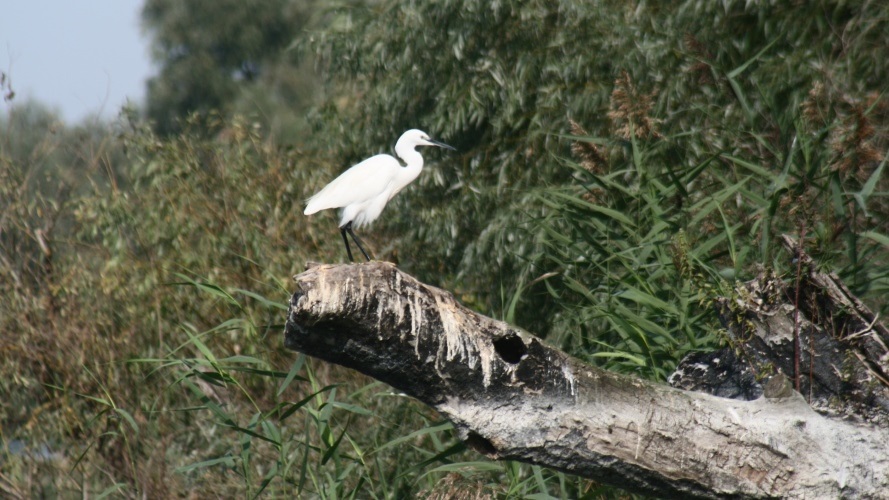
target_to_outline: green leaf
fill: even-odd
[[[646,366],[646,361],[643,357],[629,353],[625,352],[596,352],[590,355],[593,358],[609,358],[622,359],[630,361],[636,365],[642,367]]]
[[[718,191],[710,196],[706,196],[692,206],[689,210],[694,216],[687,226],[693,228],[699,225],[703,219],[710,215],[715,210],[721,210],[721,206],[730,198],[743,189],[745,185],[751,178],[747,177],[742,180],[724,189]]]
[[[583,208],[599,213],[630,227],[634,227],[634,223],[627,217],[621,213],[613,209],[585,201],[576,196],[554,190],[549,192],[549,195],[563,200]]]
[[[668,303],[650,294],[644,292],[634,287],[627,285],[625,289],[615,294],[615,296],[635,302],[641,305],[645,305],[651,307],[662,310],[670,314],[678,315],[678,312],[673,304]]]
[[[473,462],[459,462],[440,466],[432,469],[424,473],[421,477],[431,474],[447,472],[456,472],[470,475],[488,472],[503,472],[503,465],[497,462],[485,461],[475,461]]]
[[[291,366],[291,368],[278,390],[276,396],[280,397],[283,393],[290,385],[295,380],[306,381],[307,379],[296,375],[300,372],[305,361],[305,354],[300,353],[297,358]]]
[[[289,311],[289,306],[287,303],[274,301],[268,299],[254,292],[238,288],[233,291],[254,299],[263,305],[270,308],[278,309],[284,311]]]
[[[210,467],[221,464],[228,468],[235,468],[234,458],[231,456],[226,455],[226,456],[216,458],[179,467],[173,470],[176,472],[182,474],[198,469]]]
[[[205,343],[197,336],[192,334],[189,328],[184,328],[186,333],[189,338],[189,343],[195,346],[204,357],[213,365],[217,365],[218,363],[215,356]]]
[[[872,231],[863,231],[860,236],[866,238],[870,239],[879,244],[889,249],[889,237],[883,234]]]
[[[449,422],[445,422],[441,424],[416,430],[406,435],[399,437],[388,442],[373,450],[373,453],[377,453],[405,442],[409,441],[413,441],[417,438],[429,434],[435,434],[451,430],[453,429],[453,424]]]
[[[735,78],[745,71],[751,64],[757,60],[769,50],[773,46],[781,39],[779,38],[775,38],[752,57],[734,69],[730,71],[727,75],[728,78],[733,79]]]
[[[187,276],[180,273],[173,272],[173,274],[185,281],[179,282],[169,283],[172,285],[187,285],[192,286],[201,291],[222,299],[231,304],[240,308],[240,303],[227,292],[220,287],[214,284],[201,283],[194,280]]]
[[[245,439],[248,436],[256,438],[270,443],[276,446],[280,446],[280,441],[276,440],[272,437],[267,436],[260,433],[249,428],[242,427],[233,423],[232,424],[230,420],[229,423],[223,423],[228,427],[237,431],[242,434]],[[248,441],[244,441],[245,443]]]
[[[339,401],[335,401],[330,403],[333,407],[347,411],[353,413],[366,416],[372,416],[373,412],[364,408],[360,407],[356,405],[345,403]]]
[[[338,450],[340,444],[346,434],[348,427],[348,423],[343,429],[339,436],[332,444],[324,453],[321,460],[321,465],[325,465],[332,457]]]
[[[886,164],[889,159],[889,155],[885,155],[883,160],[868,179],[860,191],[854,194],[854,196],[860,207],[865,212],[865,216],[869,216],[867,209],[867,204],[870,197],[873,193],[880,178],[881,178],[882,172]]]
[[[319,394],[331,390],[338,386],[338,384],[333,384],[324,387],[300,400],[298,402],[290,404],[288,408],[280,415],[279,420],[283,421],[308,403]]]
[[[777,178],[775,174],[760,166],[754,164],[746,160],[722,153],[721,157],[731,161],[737,165],[749,170],[758,176],[763,179],[767,179],[774,182]]]
[[[119,493],[127,489],[127,485],[124,483],[115,483],[110,486],[98,494],[95,499],[99,500],[111,496],[112,494]]]
[[[252,497],[255,499],[260,498],[261,494],[278,474],[279,469],[278,462],[273,462],[269,470],[264,477],[261,483],[259,488]]]
[[[235,363],[258,364],[265,364],[266,362],[257,358],[249,356],[241,355],[236,355],[225,358],[219,360],[219,364],[226,363]]]
[[[130,413],[125,410],[121,408],[115,408],[114,411],[124,419],[135,433],[139,433],[139,428],[136,422]]]
[[[173,384],[183,384],[195,395],[199,398],[206,408],[211,410],[221,421],[228,423],[233,423],[230,416],[207,394],[196,384],[190,379],[193,377],[198,377],[212,384],[219,386],[216,382],[219,378],[211,378],[206,376],[208,374],[195,370],[191,370],[173,382]]]

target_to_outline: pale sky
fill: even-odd
[[[145,96],[145,81],[154,72],[149,60],[148,41],[142,34],[139,23],[142,0],[97,0],[83,1],[59,0],[13,0],[0,3],[0,71],[6,73],[16,94],[13,104],[22,103],[29,98],[39,101],[60,112],[67,123],[72,124],[99,113],[103,119],[113,119],[128,100],[140,106]],[[8,105],[0,99],[0,111],[5,112]]]

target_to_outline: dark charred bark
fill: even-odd
[[[792,238],[784,236],[781,242],[800,265],[801,273],[787,280],[765,273],[745,285],[734,297],[720,299],[718,305],[721,319],[729,334],[732,346],[719,352],[693,355],[682,362],[670,380],[672,386],[733,398],[751,400],[762,394],[762,383],[776,373],[792,377],[794,362],[793,330],[799,328],[801,392],[811,407],[821,414],[872,423],[885,428],[889,426],[889,333],[872,312],[854,296],[835,274],[819,272],[810,257],[800,249]]]

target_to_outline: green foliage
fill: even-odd
[[[711,250],[731,246],[733,227],[724,227],[689,242],[690,233],[696,233],[692,219],[702,219],[719,212],[723,203],[737,192],[739,185],[720,187],[692,204],[683,187],[698,181],[709,162],[687,169],[681,169],[655,161],[657,151],[634,148],[633,158],[618,164],[608,172],[589,171],[576,164],[578,185],[541,190],[539,200],[553,211],[535,223],[541,234],[539,238],[548,244],[544,263],[554,271],[545,280],[547,290],[563,307],[549,339],[569,351],[614,369],[636,372],[648,378],[664,380],[671,374],[677,361],[693,349],[713,348],[720,340],[715,334],[720,328],[708,301],[717,295],[727,296],[731,290],[713,267],[720,255]],[[734,268],[722,271],[731,278]]]
[[[1,336],[0,394],[8,395],[0,412],[0,437],[58,450],[71,460],[63,474],[48,473],[46,489],[33,489],[27,496],[62,493],[73,489],[97,492],[108,486],[107,477],[115,478],[128,492],[141,491],[153,497],[163,497],[178,484],[170,480],[161,440],[172,439],[172,429],[187,427],[188,420],[173,412],[180,398],[164,394],[165,381],[150,377],[128,360],[158,357],[173,350],[189,332],[208,330],[236,312],[241,318],[218,329],[218,349],[278,364],[291,355],[264,346],[267,336],[278,331],[280,309],[269,309],[264,296],[287,297],[286,282],[299,258],[289,246],[300,237],[311,248],[312,232],[293,219],[294,189],[305,169],[288,169],[297,151],[283,153],[263,142],[250,124],[232,123],[216,141],[201,139],[198,134],[163,143],[143,126],[128,125],[118,140],[106,132],[95,142],[67,140],[84,136],[47,120],[25,123],[52,123],[50,130],[29,126],[29,136],[11,127],[22,123],[14,109],[6,133],[16,144],[0,153],[0,187],[3,193],[0,274],[11,298],[0,303],[0,328],[15,334]],[[203,288],[221,293],[196,299],[191,288],[176,283],[206,283],[209,277],[225,286]],[[187,442],[172,441],[171,448],[189,457]],[[77,471],[83,484],[65,479]],[[248,390],[262,392],[266,386],[258,382]],[[126,169],[120,152],[127,149]],[[130,420],[140,429],[135,437]],[[39,467],[39,460],[24,465]]]
[[[294,132],[303,124],[299,114],[312,102],[314,83],[311,72],[286,50],[311,20],[316,1],[289,2],[285,0],[264,1],[148,0],[143,7],[142,21],[152,40],[152,57],[160,67],[160,73],[149,81],[147,115],[160,135],[168,135],[183,131],[186,119],[195,114],[205,116],[212,112],[228,117],[240,111],[257,115],[273,133]]]
[[[197,491],[206,496],[599,498],[618,495],[589,481],[525,464],[480,461],[433,411],[365,377],[282,350],[280,336],[290,278],[305,260],[344,258],[331,213],[309,219],[301,215],[302,200],[352,162],[386,149],[407,128],[420,127],[461,149],[458,155],[427,154],[427,171],[394,201],[366,239],[378,257],[397,260],[406,271],[453,291],[471,307],[525,327],[592,363],[662,381],[686,352],[712,348],[721,341],[710,301],[765,267],[788,270],[774,238],[782,232],[805,236],[810,253],[885,316],[889,279],[886,153],[889,148],[888,62],[882,53],[889,11],[877,2],[758,5],[740,1],[649,3],[445,0],[422,2],[384,0],[323,8],[323,3],[148,2],[143,13],[162,71],[151,87],[148,113],[156,130],[127,115],[112,132],[98,127],[65,128],[38,106],[13,107],[2,125],[0,148],[0,290],[0,330],[0,395],[0,491],[11,496],[109,495],[166,498]],[[308,53],[317,56],[328,85],[315,89]],[[325,97],[308,119],[302,110],[319,95]],[[250,121],[236,115],[245,109],[260,115]]]
[[[812,101],[805,101],[800,108],[765,110],[759,119],[786,125],[773,128],[773,133],[787,140],[767,140],[758,133],[759,122],[725,125],[722,132],[738,139],[728,148],[706,143],[702,134],[680,131],[671,136],[655,131],[655,123],[666,133],[670,122],[646,115],[648,96],[639,94],[626,76],[617,80],[610,111],[614,129],[610,139],[590,138],[575,122],[572,151],[580,164],[569,164],[575,171],[575,182],[541,191],[541,200],[552,211],[532,224],[548,247],[541,264],[552,271],[546,275],[547,290],[562,306],[552,338],[571,351],[614,369],[638,372],[649,378],[665,379],[688,350],[713,348],[720,340],[713,334],[720,329],[710,302],[714,296],[731,296],[732,281],[746,278],[766,266],[782,271],[794,271],[775,250],[776,235],[787,232],[805,238],[817,260],[837,271],[859,296],[872,298],[875,305],[885,308],[884,291],[889,280],[886,247],[870,235],[886,233],[886,195],[876,192],[885,163],[869,141],[887,142],[885,122],[881,134],[859,136],[849,154],[835,146],[869,125],[875,116],[859,107],[858,123],[851,130],[844,117],[828,119],[811,114]],[[745,69],[761,56],[761,52],[737,68]],[[700,121],[716,120],[699,108]],[[736,82],[745,82],[741,71],[732,70]]]

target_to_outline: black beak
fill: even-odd
[[[453,147],[444,143],[432,139],[428,139],[428,143],[429,142],[439,147],[450,150],[454,151],[458,151]]]

